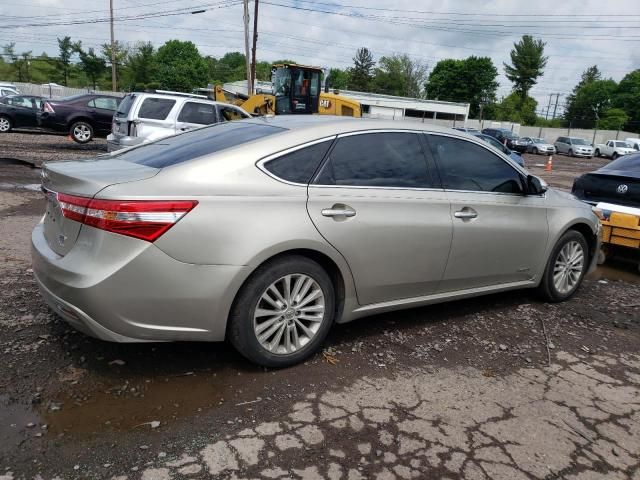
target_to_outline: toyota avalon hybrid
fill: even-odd
[[[332,325],[373,314],[519,288],[537,288],[547,301],[563,301],[574,295],[597,252],[599,224],[589,205],[550,188],[484,142],[465,133],[425,124],[343,118],[285,117],[254,119],[205,127],[142,146],[83,161],[49,162],[42,169],[42,188],[47,200],[46,213],[32,233],[33,269],[44,299],[60,316],[81,331],[104,340],[120,342],[163,341],[229,341],[247,358],[261,365],[277,367],[298,363],[320,347]]]

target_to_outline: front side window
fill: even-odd
[[[175,104],[175,100],[170,99],[149,97],[149,98],[144,99],[140,107],[138,115],[141,118],[160,120],[165,120]]]
[[[486,149],[469,141],[444,136],[428,135],[429,144],[433,154],[436,158],[444,189],[456,190],[494,192],[520,194],[524,192],[521,175],[508,163]]]
[[[208,125],[216,123],[216,118],[215,105],[196,102],[185,102],[179,115],[177,120],[180,122],[190,123],[204,125]]]
[[[223,106],[219,108],[220,110],[220,115],[223,121],[229,121],[240,120],[244,118],[251,118],[240,110],[232,107]]]
[[[316,180],[315,184],[345,186],[394,187],[407,188],[426,188],[432,186],[424,154],[418,134],[408,133],[384,133],[380,132],[348,136],[339,139],[329,155],[329,158]]]
[[[269,161],[265,163],[264,168],[278,178],[291,182],[303,184],[308,184],[328,150],[333,140],[328,140],[317,144],[302,148]]]

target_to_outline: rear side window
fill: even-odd
[[[139,110],[138,117],[157,120],[165,120],[175,104],[175,100],[163,98],[155,98],[151,97],[143,100]]]
[[[208,125],[216,123],[216,113],[215,105],[196,102],[186,102],[183,106],[177,120],[180,122],[190,123],[204,125]]]
[[[329,140],[314,145],[302,148],[290,153],[281,156],[264,164],[264,168],[278,178],[291,182],[303,184],[308,184],[328,150],[333,140]]]
[[[95,99],[91,102],[94,102],[92,106],[96,108],[115,111],[117,109],[118,105],[117,99],[112,97],[100,97]]]
[[[418,134],[399,133],[374,133],[349,136],[338,139],[337,143],[331,152],[329,158],[318,177],[315,183],[325,185],[367,186],[411,188],[421,188],[430,187],[431,183],[428,173],[426,161]]]
[[[444,189],[470,191],[480,191],[518,194],[523,192],[522,180],[520,174],[505,161],[485,148],[465,140],[435,135],[428,135],[429,144],[433,154],[436,158]]]
[[[126,151],[113,157],[122,160],[157,168],[162,168],[211,154],[271,135],[286,131],[286,129],[270,125],[239,122],[229,122],[231,123],[216,124],[174,136],[165,138],[149,144]]]

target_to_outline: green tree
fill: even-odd
[[[89,48],[86,52],[82,47],[81,42],[78,42],[75,47],[80,59],[80,67],[90,82],[94,90],[97,89],[97,79],[105,73],[106,64],[105,60],[96,54],[93,48]]]
[[[240,80],[246,80],[246,64],[245,55],[239,52],[229,52],[219,59],[212,57],[207,57],[206,62],[208,66],[208,76],[212,83],[219,84]],[[256,70],[258,70],[256,65]]]
[[[601,73],[596,65],[590,67],[582,73],[580,81],[573,88],[572,93],[567,96],[564,117],[567,121],[573,122],[579,119],[583,119],[587,113],[590,119],[594,119],[593,108],[584,101],[585,100],[584,95],[580,96],[580,90],[592,82],[601,80]]]
[[[519,93],[514,91],[495,105],[495,114],[496,120],[513,122],[525,125],[534,125],[537,120],[536,110],[537,108],[537,101],[533,98],[528,96],[523,100]]]
[[[57,38],[58,48],[59,48],[58,61],[62,76],[61,79],[62,84],[66,86],[68,85],[71,62],[71,59],[76,50],[77,44],[71,41],[69,35],[62,38]]]
[[[394,55],[387,57],[381,57],[379,65],[375,70],[373,82],[373,90],[377,93],[392,95],[418,98],[423,96],[425,83],[427,78],[427,66],[421,63],[413,61],[406,55]]]
[[[121,42],[115,41],[112,48],[111,43],[105,43],[101,45],[101,55],[106,65],[111,67],[112,63],[112,51],[113,49],[116,68],[116,84],[120,84],[120,78],[128,74],[124,70],[124,65],[129,53],[128,48]]]
[[[342,90],[350,88],[351,76],[349,70],[345,69],[345,70],[337,68],[331,68],[328,73],[328,76],[330,80],[330,88],[335,89]]]
[[[172,90],[189,92],[198,87],[203,87],[207,85],[208,71],[208,66],[206,61],[200,54],[195,44],[189,41],[171,40],[168,41],[158,49],[156,58],[158,66],[156,79],[166,88]]]
[[[547,63],[548,57],[544,55],[545,42],[539,39],[535,39],[529,35],[524,35],[520,41],[516,43],[510,53],[511,64],[503,63],[506,76],[514,85],[514,91],[521,97],[523,106],[527,98],[530,90],[537,82],[537,79],[543,75],[543,71]]]
[[[427,98],[456,102],[470,103],[470,115],[473,119],[478,117],[480,105],[494,102],[496,98],[496,92],[499,85],[496,80],[498,72],[491,59],[487,57],[478,57],[472,56],[462,60],[448,59],[439,61],[430,73],[427,84]]]
[[[623,109],[617,108],[612,108],[603,112],[603,114],[598,123],[598,128],[604,130],[615,130],[620,129],[628,122],[629,118],[627,114]]]
[[[633,131],[640,131],[640,69],[627,74],[619,83],[614,96],[612,103],[614,107],[623,109],[629,117],[629,121],[625,129]]]
[[[357,91],[370,91],[371,86],[373,69],[375,64],[371,51],[364,47],[357,50],[355,57],[353,57],[354,65],[350,71],[350,88]]]
[[[153,82],[157,72],[156,53],[154,47],[151,42],[138,42],[132,50],[128,52],[125,63],[126,67],[126,81],[129,85],[130,89],[134,90],[139,88],[143,89]]]
[[[617,83],[611,79],[605,80],[593,80],[586,83],[578,89],[568,105],[565,115],[565,119],[571,122],[572,126],[583,128],[593,128],[596,124],[596,120],[603,117],[605,111],[611,108],[612,100],[617,89]]]

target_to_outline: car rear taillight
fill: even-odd
[[[51,104],[50,103],[45,101],[43,105],[43,111],[50,114],[54,114],[55,112]]]
[[[134,137],[138,136],[137,135],[137,126],[135,122],[129,122],[129,136]]]
[[[199,203],[194,200],[109,200],[93,199],[58,193],[57,198],[64,217],[97,228],[110,232],[128,236],[151,242],[153,242],[167,231]]]

